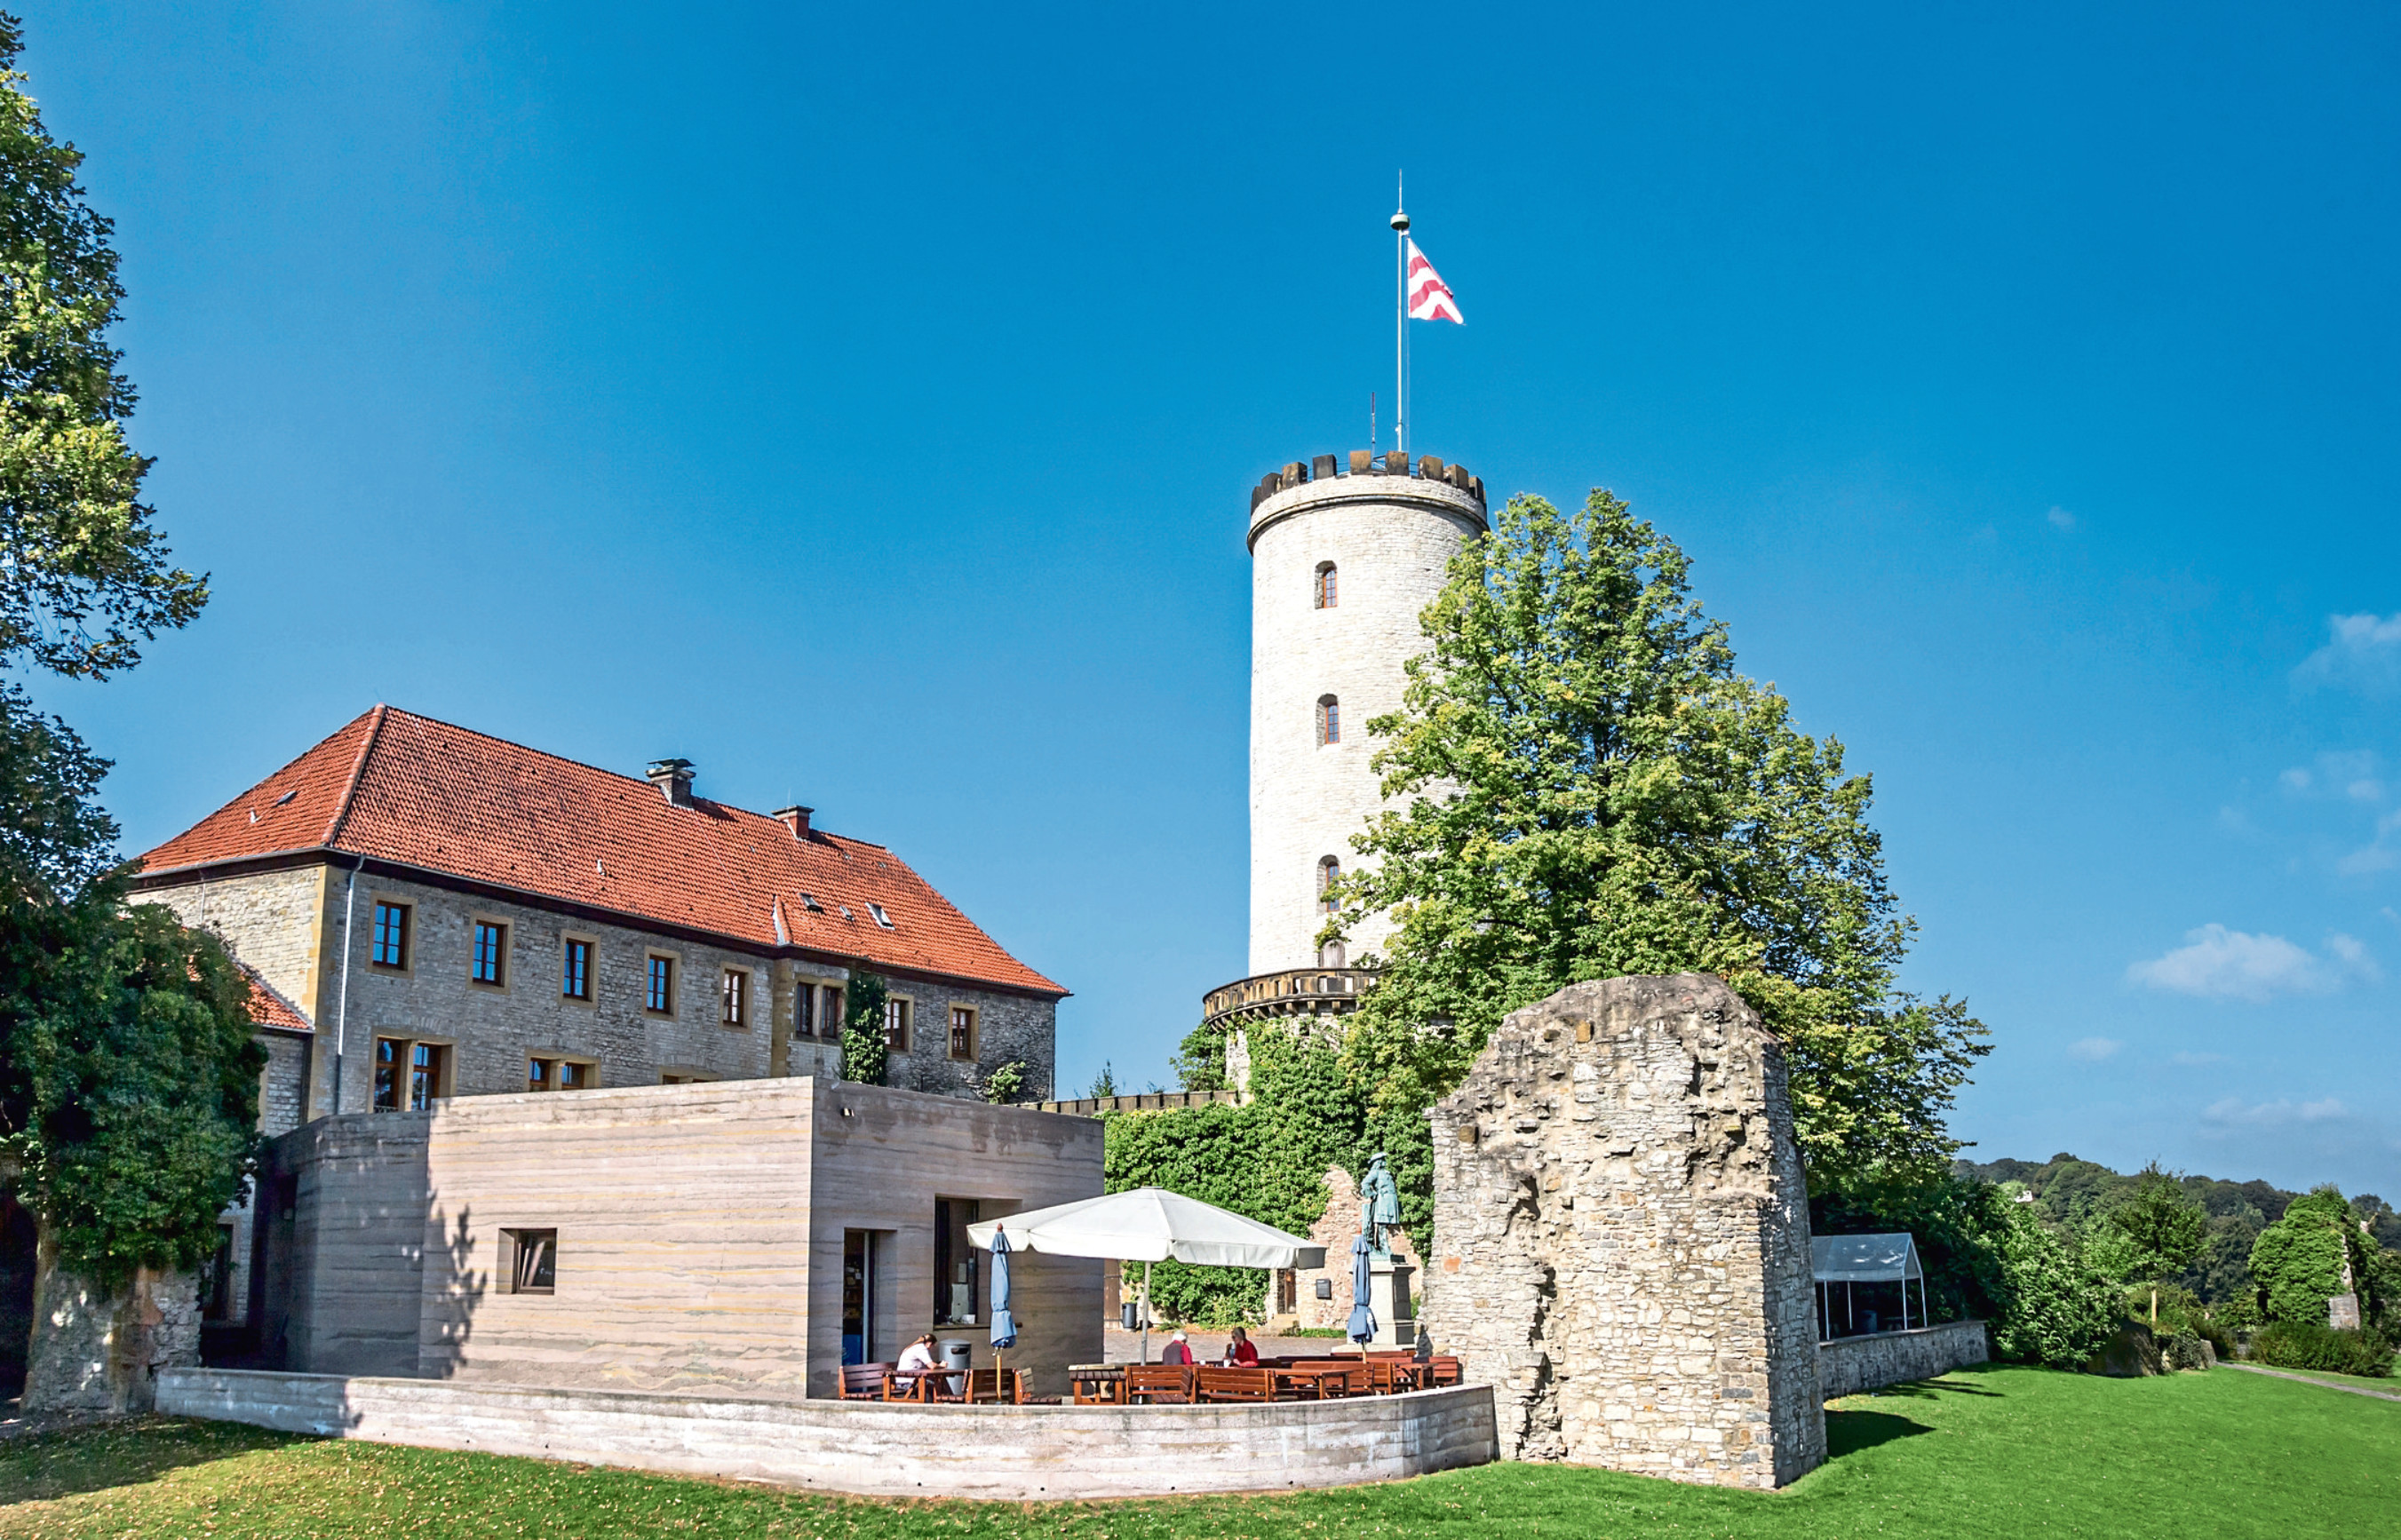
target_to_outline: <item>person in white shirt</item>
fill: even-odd
[[[937,1370],[940,1367],[934,1352],[935,1337],[929,1331],[908,1345],[903,1351],[895,1366],[894,1376],[912,1389],[919,1376]]]

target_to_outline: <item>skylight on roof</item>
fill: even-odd
[[[804,892],[800,894],[801,902],[810,912],[824,913],[823,906],[814,894]]]
[[[868,906],[875,922],[881,927],[886,929],[894,929],[894,924],[889,916],[881,905],[871,901]]]
[[[280,807],[290,802],[296,795],[297,787],[286,791],[275,799],[272,805]]]

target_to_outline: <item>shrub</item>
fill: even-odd
[[[2170,1366],[2180,1370],[2204,1370],[2211,1367],[2211,1361],[2202,1338],[2191,1330],[2180,1329],[2171,1338],[2165,1356]]]
[[[2120,1325],[2119,1289],[2034,1215],[2013,1212],[2002,1245],[2000,1267],[2004,1288],[2003,1308],[1992,1329],[1996,1352],[2002,1359],[2072,1368],[2089,1360],[2107,1344]]]
[[[2375,1329],[2337,1330],[2307,1321],[2278,1321],[2260,1329],[2251,1338],[2250,1361],[2275,1367],[2381,1378],[2390,1375],[2394,1360],[2394,1347]]]

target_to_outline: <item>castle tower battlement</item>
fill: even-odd
[[[1327,914],[1321,897],[1328,870],[1348,872],[1358,859],[1350,841],[1383,805],[1365,723],[1402,706],[1406,661],[1426,649],[1419,615],[1440,593],[1450,559],[1488,528],[1483,484],[1458,464],[1358,451],[1293,462],[1264,477],[1252,493],[1248,541],[1254,563],[1254,630],[1250,753],[1251,872],[1249,968],[1254,978],[1297,970],[1344,970],[1345,958],[1321,954],[1314,939]],[[1344,1010],[1355,998],[1355,979],[1306,980],[1310,1009]],[[1349,938],[1349,957],[1379,948],[1389,928],[1373,919]]]

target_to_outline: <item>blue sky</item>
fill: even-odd
[[[163,838],[378,700],[632,772],[655,756],[696,760],[704,794],[759,809],[807,801],[826,827],[891,843],[1009,947],[1077,991],[1060,1013],[1063,1079],[1159,1080],[1202,993],[1244,967],[1247,486],[1275,463],[1364,444],[1368,391],[1389,391],[1391,183],[1406,165],[1418,233],[1470,322],[1417,331],[1413,445],[1562,502],[1606,484],[1684,544],[1743,661],[1874,774],[1892,877],[1923,928],[1909,983],[1969,997],[1998,1043],[1955,1120],[1983,1157],[2054,1153],[2401,1194],[2401,520],[2395,520],[2397,19],[2383,7],[2024,7],[1969,19],[1918,7],[874,7],[24,1],[32,88],[117,227],[130,297],[122,332],[161,522],[217,597],[129,677],[41,693],[118,763],[107,792],[133,850]]]

